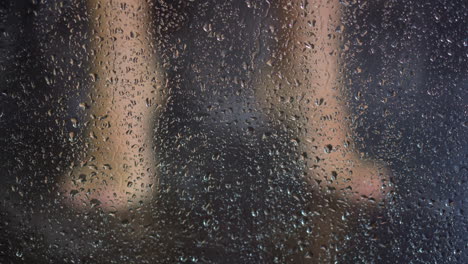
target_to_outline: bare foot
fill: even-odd
[[[389,180],[390,172],[382,163],[364,159],[360,157],[354,152],[347,150],[340,149],[340,146],[335,146],[333,150],[330,145],[325,145],[324,150],[325,154],[320,154],[314,157],[313,165],[309,167],[312,176],[311,179],[314,185],[318,186],[323,192],[332,194],[354,203],[365,203],[365,204],[382,202],[390,190],[390,184]]]

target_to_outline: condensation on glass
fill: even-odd
[[[468,24],[467,2],[459,0],[402,1],[282,0],[211,0],[8,0],[0,2],[0,263],[466,263],[468,259],[467,202]]]

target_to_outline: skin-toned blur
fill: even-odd
[[[82,209],[97,205],[106,210],[121,211],[135,203],[152,199],[152,194],[158,178],[154,175],[156,163],[154,153],[154,145],[151,139],[154,126],[154,112],[161,100],[161,90],[162,82],[154,52],[153,40],[150,34],[150,17],[147,2],[143,0],[121,1],[104,1],[90,0],[87,5],[90,15],[90,26],[92,61],[89,74],[93,83],[89,92],[92,96],[93,103],[83,103],[82,107],[86,108],[87,114],[82,122],[87,122],[81,136],[86,146],[76,165],[64,177],[64,189],[72,195],[73,206]]]
[[[349,96],[342,74],[345,69],[342,57],[348,52],[343,48],[343,39],[337,31],[341,26],[342,15],[340,1],[309,0],[301,4],[301,9],[286,8],[290,5],[286,0],[282,4],[286,7],[278,13],[285,26],[277,30],[279,39],[284,42],[279,45],[277,52],[286,58],[273,58],[270,62],[273,69],[267,69],[267,78],[258,90],[258,99],[285,112],[287,116],[301,116],[302,120],[293,120],[290,126],[297,126],[300,131],[297,136],[300,141],[300,151],[306,154],[308,158],[310,184],[324,192],[332,190],[333,195],[341,196],[352,202],[368,204],[369,199],[381,202],[389,191],[389,180],[390,172],[379,162],[363,158],[354,145],[354,135],[351,122],[352,116],[347,104]],[[278,106],[278,98],[292,98],[301,101],[285,106]],[[293,88],[279,90],[274,87],[286,86],[291,81]]]

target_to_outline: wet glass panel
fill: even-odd
[[[0,263],[464,263],[468,262],[466,202],[468,173],[467,160],[468,16],[466,3],[460,0],[400,1],[289,0],[220,0],[8,0],[0,2]]]

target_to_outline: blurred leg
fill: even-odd
[[[93,84],[91,91],[92,100],[87,110],[90,115],[82,136],[85,147],[85,152],[81,164],[77,164],[65,180],[64,190],[70,193],[73,206],[83,209],[98,204],[105,210],[122,210],[151,198],[153,188],[156,183],[153,137],[153,123],[156,105],[159,101],[161,78],[156,69],[157,65],[149,29],[149,11],[146,0],[89,0],[88,4],[90,19],[91,53],[94,57],[90,74]]]
[[[384,185],[389,173],[384,166],[373,161],[364,160],[354,147],[350,118],[350,112],[346,104],[346,90],[341,81],[342,64],[340,57],[344,51],[340,49],[341,36],[337,31],[341,15],[339,0],[308,0],[307,2],[297,1],[293,4],[286,1],[281,3],[280,17],[282,26],[277,32],[279,45],[273,56],[271,78],[275,84],[271,86],[271,81],[265,80],[269,87],[258,93],[259,101],[271,102],[267,107],[284,112],[285,125],[297,130],[300,150],[306,161],[311,184],[322,190],[354,202],[381,201],[389,189]]]
[[[353,201],[367,201],[366,197],[371,197],[376,200],[381,200],[385,192],[382,180],[386,179],[388,172],[383,166],[371,161],[364,161],[356,149],[352,149],[352,135],[349,110],[347,109],[345,95],[341,94],[347,89],[340,82],[340,73],[342,69],[339,56],[343,51],[339,50],[340,40],[336,30],[340,24],[339,20],[341,16],[339,1],[309,0],[310,10],[314,10],[312,17],[316,21],[312,36],[303,33],[312,30],[307,23],[300,24],[297,41],[306,45],[312,43],[315,47],[307,59],[299,58],[298,63],[311,70],[311,86],[314,90],[315,108],[308,115],[308,129],[310,137],[305,138],[306,142],[310,139],[314,142],[305,149],[310,151],[310,146],[317,147],[315,151],[317,169],[313,169],[312,174],[318,176],[317,180],[323,180],[322,188],[326,190],[332,190],[336,188],[335,192],[339,195],[343,195]]]

